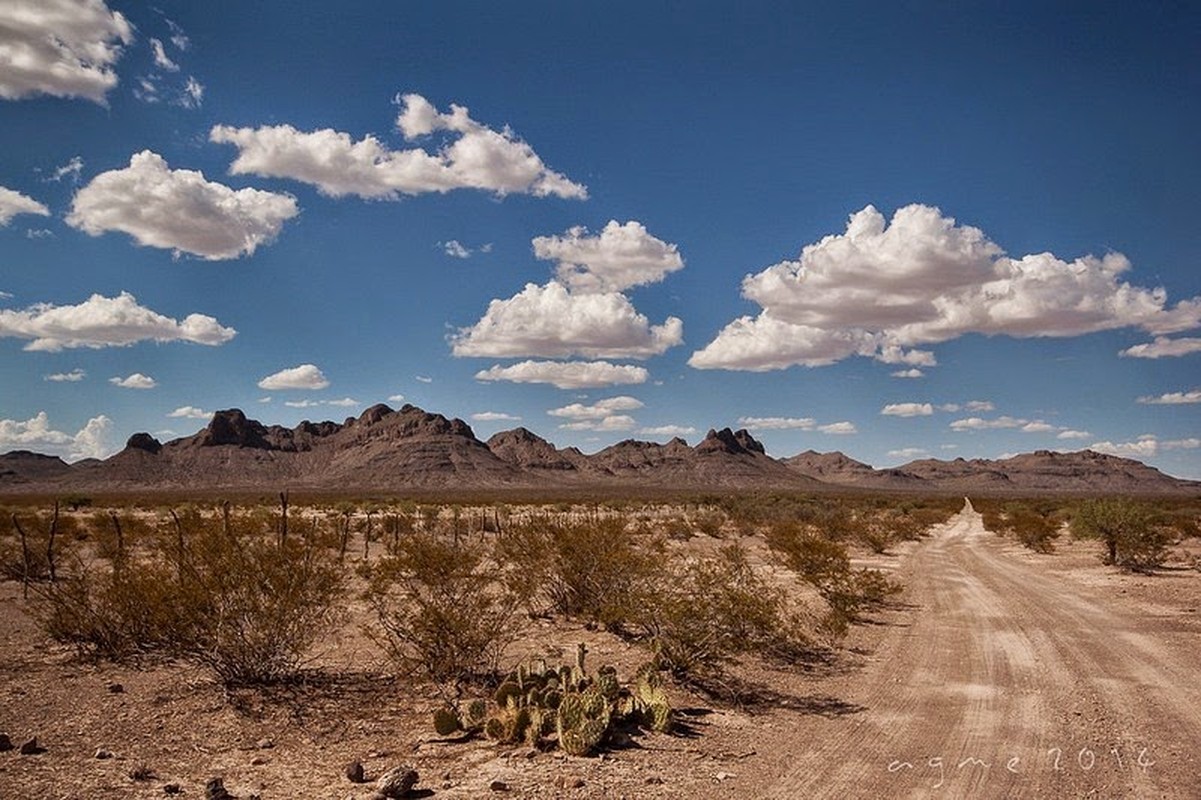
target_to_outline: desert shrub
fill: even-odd
[[[1099,539],[1105,548],[1103,555],[1104,563],[1132,570],[1149,570],[1162,565],[1173,537],[1171,529],[1161,524],[1148,506],[1125,498],[1108,498],[1084,502],[1071,519],[1071,530],[1076,537]]]
[[[693,515],[691,521],[694,528],[701,533],[711,537],[720,537],[726,518],[725,514],[718,510],[710,510],[708,511],[699,511]]]
[[[800,627],[788,614],[783,591],[772,587],[754,572],[741,545],[731,544],[722,548],[716,557],[689,560],[676,564],[654,584],[654,590],[647,593],[634,619],[649,641],[654,652],[657,666],[681,679],[703,678],[719,673],[725,664],[737,656],[747,653],[786,655],[809,644]]]
[[[28,582],[50,580],[54,575],[54,566],[69,558],[76,548],[79,537],[79,526],[73,517],[62,515],[55,511],[25,513],[14,510],[0,511],[0,579],[15,580]]]
[[[830,608],[830,613],[824,623],[825,629],[832,634],[842,634],[849,623],[859,620],[864,610],[883,605],[891,595],[901,591],[901,586],[890,579],[880,570],[853,568],[845,546],[818,535],[796,523],[777,523],[769,529],[767,543],[783,562],[804,581],[814,586]]]
[[[367,571],[369,578],[368,598],[376,614],[375,638],[400,668],[440,685],[458,686],[463,682],[494,672],[504,649],[513,639],[512,617],[519,599],[500,581],[483,545],[452,542],[435,534],[421,532],[402,538],[394,552]]]
[[[120,660],[135,654],[155,654],[188,659],[208,667],[227,685],[263,684],[287,680],[297,675],[316,641],[338,621],[333,608],[345,582],[342,570],[324,551],[298,535],[280,543],[271,531],[252,521],[233,530],[192,510],[167,521],[141,552],[120,551],[116,557],[89,564],[77,559],[71,574],[42,590],[37,614],[44,630],[56,640],[72,643],[99,656]]]
[[[985,506],[981,512],[985,528],[999,535],[1013,537],[1025,547],[1039,553],[1050,553],[1054,551],[1054,544],[1059,535],[1063,520],[1057,507],[1051,504],[1024,501],[1001,504],[993,502]]]
[[[497,560],[504,570],[506,583],[533,613],[548,611],[590,620],[611,628],[620,625],[629,618],[649,582],[659,576],[663,550],[654,539],[640,543],[621,518],[596,518],[572,522],[541,517],[506,529],[497,539]]]

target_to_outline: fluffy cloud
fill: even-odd
[[[121,13],[109,10],[104,0],[6,0],[0,11],[0,98],[12,100],[44,94],[59,97],[81,97],[104,105],[106,93],[119,82],[113,68],[121,55],[123,46],[133,42],[133,28]]]
[[[258,387],[267,391],[298,389],[309,390],[320,390],[328,387],[330,383],[319,368],[312,364],[303,364],[298,366],[284,369],[265,377],[258,382]]]
[[[882,415],[905,417],[928,416],[932,415],[934,411],[932,404],[925,403],[906,402],[886,405],[880,410]]]
[[[487,411],[471,414],[471,420],[479,422],[514,421],[520,421],[522,417],[500,412]]]
[[[77,368],[68,372],[60,373],[48,374],[44,376],[43,380],[51,382],[79,382],[85,379],[87,373],[83,369]]]
[[[1061,440],[1082,439],[1087,439],[1092,437],[1092,434],[1087,431],[1068,429],[1059,432],[1056,438]]]
[[[1156,359],[1163,357],[1178,357],[1201,352],[1201,338],[1189,337],[1172,338],[1168,337],[1156,337],[1153,342],[1136,345],[1121,351],[1120,355],[1124,357],[1130,357]]]
[[[914,204],[897,210],[890,223],[871,205],[851,216],[845,232],[804,247],[798,260],[782,262],[743,279],[742,295],[762,306],[759,316],[734,320],[688,362],[694,367],[758,371],[795,365],[820,366],[854,355],[872,356],[889,363],[932,364],[932,353],[904,349],[947,341],[971,333],[1020,337],[1064,337],[1133,326],[1155,334],[1169,334],[1201,326],[1201,297],[1168,306],[1165,290],[1138,288],[1118,279],[1131,268],[1128,259],[1117,253],[1065,261],[1047,252],[1010,259],[976,227],[962,226],[933,207]]]
[[[212,412],[209,412],[197,407],[189,405],[177,408],[165,416],[170,418],[203,419],[207,420],[212,416]]]
[[[662,325],[652,326],[647,318],[636,311],[628,298],[619,293],[574,294],[555,280],[543,286],[528,283],[522,292],[510,298],[491,301],[483,317],[472,327],[461,329],[451,342],[454,356],[512,357],[529,356],[539,357],[644,358],[659,354],[682,341],[683,325],[677,317],[668,317]]]
[[[158,383],[152,378],[141,373],[135,373],[123,378],[118,376],[109,379],[109,383],[122,388],[142,390],[154,389]]]
[[[1155,404],[1166,405],[1189,404],[1201,403],[1201,389],[1195,389],[1190,391],[1166,393],[1158,396],[1146,396],[1138,398],[1138,402],[1142,404]]]
[[[925,374],[921,369],[915,368],[910,368],[912,369],[895,371],[889,374],[893,377],[911,379],[923,378]]]
[[[814,418],[763,417],[743,416],[738,418],[738,424],[750,430],[793,430],[814,431],[827,434],[838,435],[854,434],[858,431],[852,422],[844,421],[819,425]]]
[[[47,413],[42,411],[29,420],[21,421],[0,418],[0,453],[15,449],[28,449],[51,455],[57,455],[71,461],[87,458],[104,458],[114,451],[110,438],[112,423],[108,417],[101,415],[90,419],[80,431],[71,434],[56,430],[51,427]]]
[[[690,426],[683,426],[669,425],[646,427],[639,429],[638,433],[651,436],[684,436],[697,433],[697,428]]]
[[[1029,420],[1005,416],[992,419],[985,419],[978,417],[973,417],[955,420],[949,426],[952,430],[959,431],[995,430],[1004,429],[1016,429],[1026,433],[1042,433],[1060,431],[1066,431],[1066,429],[1052,425],[1041,420]]]
[[[454,239],[441,243],[440,244],[445,254],[451,257],[462,259],[467,259],[471,257],[472,251]]]
[[[169,342],[184,341],[214,346],[228,341],[236,335],[236,330],[221,325],[212,317],[193,313],[178,321],[139,305],[133,295],[124,292],[113,299],[96,294],[78,305],[57,306],[45,303],[33,305],[23,310],[0,309],[0,337],[12,337],[32,340],[23,348],[28,351],[58,351],[65,348],[126,346],[143,341]]]
[[[610,415],[597,420],[588,419],[562,424],[558,427],[567,430],[604,432],[627,431],[636,427],[637,423],[633,418],[627,415]]]
[[[607,386],[645,383],[650,375],[645,368],[631,365],[618,365],[603,361],[582,362],[578,361],[564,362],[527,360],[508,366],[496,365],[476,373],[476,380],[488,382],[503,381],[522,383],[549,384],[561,389],[597,388]]]
[[[174,254],[189,253],[207,260],[225,260],[253,254],[258,246],[274,240],[285,222],[300,213],[294,197],[250,188],[236,190],[219,183],[207,181],[200,171],[172,170],[161,156],[147,149],[132,156],[127,168],[103,172],[76,193],[67,223],[94,236],[110,231],[122,231],[132,236],[138,244],[172,250]]]
[[[240,151],[230,168],[231,173],[294,179],[315,186],[323,194],[334,197],[353,195],[365,198],[395,199],[402,194],[444,193],[456,189],[479,189],[503,196],[514,193],[580,199],[588,197],[585,187],[548,168],[534,150],[506,127],[498,132],[472,120],[466,107],[452,105],[449,113],[441,113],[421,95],[409,94],[398,99],[402,107],[396,126],[408,141],[446,131],[454,141],[433,152],[420,148],[393,150],[371,134],[356,142],[349,134],[326,128],[306,133],[288,125],[237,128],[217,125],[210,131],[210,141],[235,145]]]
[[[49,211],[46,206],[16,191],[0,186],[0,227],[7,226],[14,217],[19,214],[32,214],[40,216],[49,216]]]
[[[161,40],[152,37],[149,41],[153,53],[155,66],[171,72],[178,72],[180,68],[178,64],[171,59],[167,54]]]
[[[759,417],[743,416],[738,418],[738,424],[750,430],[783,430],[796,429],[809,431],[814,430],[817,424],[814,418]]]
[[[558,262],[556,274],[558,280],[575,292],[620,292],[633,287],[660,282],[670,273],[683,268],[684,263],[675,244],[669,244],[651,235],[641,223],[631,220],[622,225],[611,219],[597,236],[589,236],[583,226],[571,227],[563,236],[542,236],[532,240],[535,257]]]
[[[81,175],[84,164],[82,157],[77,155],[69,159],[67,163],[55,169],[45,180],[49,182],[60,182],[64,179],[68,179],[73,183],[77,183]]]
[[[915,458],[929,454],[929,451],[923,448],[915,447],[908,447],[895,450],[890,450],[887,454],[892,457],[901,458]]]
[[[361,403],[355,399],[350,397],[346,397],[338,399],[325,401],[328,406],[348,408],[361,405]]]
[[[590,420],[601,419],[612,416],[614,412],[635,410],[644,407],[643,403],[636,398],[628,396],[618,396],[600,400],[591,405],[586,405],[579,403],[574,403],[563,407],[552,409],[547,412],[551,416]]]

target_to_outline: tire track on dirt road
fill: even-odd
[[[1156,636],[1143,617],[1100,590],[1063,583],[1008,551],[1005,542],[987,531],[969,501],[957,517],[936,529],[908,556],[901,569],[910,608],[900,628],[886,637],[843,698],[868,710],[823,726],[819,738],[799,731],[786,770],[763,789],[765,796],[780,798],[869,797],[1023,798],[1066,797],[1201,798],[1201,769],[1193,748],[1201,748],[1201,669],[1196,650],[1187,653]]]

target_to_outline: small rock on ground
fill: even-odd
[[[366,781],[364,768],[361,762],[355,760],[347,764],[345,768],[344,773],[348,780],[354,783],[363,783]]]
[[[415,768],[407,764],[403,764],[386,771],[378,780],[376,786],[376,793],[387,798],[403,798],[416,784],[418,780],[418,774]]]

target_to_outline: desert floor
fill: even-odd
[[[368,798],[373,786],[349,782],[344,766],[358,759],[371,779],[399,762],[414,764],[421,776],[415,797],[812,798],[938,797],[953,798],[1197,798],[1201,780],[1201,573],[1179,558],[1155,576],[1123,574],[1100,565],[1097,544],[1062,540],[1055,554],[1036,555],[988,532],[971,506],[921,540],[860,562],[888,569],[907,585],[895,606],[854,628],[836,656],[800,667],[747,664],[736,672],[745,702],[734,706],[678,689],[672,692],[684,723],[674,735],[649,734],[590,759],[437,737],[428,721],[439,697],[395,678],[355,621],[365,611],[352,603],[343,633],[322,651],[310,682],[271,690],[225,692],[201,671],[170,663],[133,668],[85,661],[42,638],[27,612],[19,583],[0,583],[0,729],[18,744],[34,735],[45,751],[35,755],[0,752],[0,798],[165,797],[170,786],[186,797],[203,797],[205,780],[219,775],[239,798]],[[512,652],[571,657],[576,642],[587,642],[591,666],[614,662],[626,676],[647,656],[614,637],[562,622],[536,621]]]

